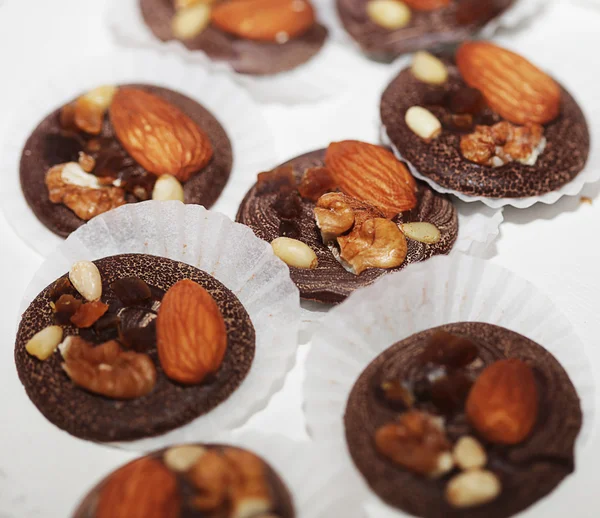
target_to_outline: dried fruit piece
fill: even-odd
[[[196,464],[201,457],[205,455],[207,451],[204,447],[195,445],[182,445],[180,446],[173,446],[166,451],[163,456],[163,460],[166,466],[173,471],[185,473]]]
[[[155,346],[156,342],[156,323],[154,319],[153,321],[146,325],[141,327],[121,328],[118,335],[120,341],[126,348],[131,349],[137,352],[147,352]]]
[[[398,422],[387,424],[377,430],[375,437],[375,444],[378,452],[390,459],[397,464],[409,470],[422,475],[430,475],[439,474],[439,467],[448,467],[448,454],[451,446],[444,433],[430,415],[418,411],[410,411],[401,415]]]
[[[300,185],[298,186],[298,190],[302,198],[308,199],[312,201],[317,201],[320,197],[326,193],[333,191],[337,188],[337,184],[329,171],[326,167],[313,167],[305,170]]]
[[[411,69],[412,74],[419,80],[428,84],[436,85],[440,85],[446,82],[448,78],[448,72],[444,63],[439,59],[430,53],[425,51],[419,51],[415,53]]]
[[[371,21],[380,26],[389,30],[396,30],[405,27],[410,23],[411,17],[411,12],[406,3],[398,0],[370,0],[366,6],[366,11]]]
[[[110,116],[116,135],[127,152],[146,170],[156,175],[171,174],[182,182],[187,181],[190,177],[208,164],[213,154],[212,142],[199,126],[176,106],[158,96],[137,88],[121,88],[116,94],[110,107]]]
[[[112,474],[102,487],[99,494],[95,518],[113,518],[117,517],[140,518],[162,518],[179,516],[181,505],[181,498],[178,487],[177,477],[159,461],[150,457],[144,457],[128,464]]]
[[[273,192],[279,192],[283,191],[288,192],[294,190],[296,187],[296,179],[294,174],[294,170],[292,166],[282,166],[273,170],[257,174],[257,194],[261,195]]]
[[[298,240],[285,237],[279,237],[272,241],[271,245],[274,253],[289,266],[297,268],[308,269],[313,269],[317,267],[318,261],[316,254],[308,245]]]
[[[486,103],[484,98],[480,91],[474,88],[468,87],[462,87],[452,93],[449,102],[450,111],[455,114],[460,114],[479,115],[486,107]]]
[[[478,506],[495,500],[500,494],[502,489],[501,484],[497,476],[493,472],[482,470],[471,470],[454,476],[448,483],[446,490],[446,499],[453,507],[460,508],[466,508]]]
[[[71,322],[71,318],[82,305],[82,301],[71,295],[66,294],[61,296],[55,303],[54,308],[54,315],[56,323],[62,325],[66,325]]]
[[[427,142],[438,137],[442,130],[441,122],[428,110],[420,106],[412,106],[407,111],[405,115],[405,121],[408,127],[418,136]]]
[[[481,91],[489,106],[502,117],[511,122],[523,125],[529,123],[545,124],[556,118],[560,112],[561,94],[560,88],[555,81],[524,58],[519,55],[488,42],[479,41],[462,43],[456,54],[456,61],[463,78],[468,85]]]
[[[407,238],[427,244],[435,244],[439,242],[441,238],[440,230],[433,224],[426,222],[413,222],[400,225],[400,228]]]
[[[157,347],[161,365],[168,377],[181,383],[190,384],[200,383],[209,374],[216,372],[221,366],[227,347],[227,331],[223,317],[214,299],[202,286],[188,279],[178,282],[169,289],[162,300],[157,319]]]
[[[465,373],[461,371],[450,371],[444,375],[431,381],[429,392],[430,399],[439,411],[444,414],[450,415],[463,408],[473,383],[472,379]]]
[[[396,410],[403,410],[411,408],[415,402],[415,396],[407,385],[397,380],[389,380],[381,383],[380,387],[379,387],[383,398],[386,403]]]
[[[86,300],[91,302],[100,299],[102,292],[102,281],[100,273],[98,269],[94,263],[90,261],[78,261],[72,265],[69,274],[69,279],[74,287]]]
[[[430,11],[439,9],[448,6],[452,0],[403,0],[411,7],[416,10],[426,11]]]
[[[75,289],[68,278],[69,277],[62,277],[56,281],[51,288],[49,294],[50,299],[55,302],[63,295],[67,294],[72,295],[77,294]]]
[[[479,355],[479,348],[477,344],[467,337],[452,334],[446,331],[438,330],[433,333],[428,340],[427,344],[420,356],[420,360],[424,363],[430,363],[455,368],[463,367],[474,361]]]
[[[453,450],[453,455],[455,463],[461,470],[481,469],[487,464],[487,455],[485,450],[481,444],[475,438],[468,436],[462,436],[456,443]]]
[[[63,329],[59,326],[48,326],[34,335],[25,345],[25,349],[30,355],[34,356],[43,361],[50,357],[56,349],[62,340],[63,334]]]
[[[272,208],[281,219],[287,219],[292,220],[300,218],[302,215],[302,203],[299,194],[296,190],[289,190],[291,191],[282,190],[276,197],[272,204]]]
[[[315,14],[312,6],[308,0],[245,0],[241,2],[236,0],[227,0],[218,4],[213,7],[211,20],[213,25],[222,30],[238,37],[251,40],[284,43],[290,39],[300,36],[309,30],[315,22]]]
[[[120,279],[119,279],[110,284],[110,288],[118,299],[126,306],[130,306],[143,303],[151,298],[151,290],[147,283],[141,279],[136,277],[125,277]]]
[[[107,85],[98,87],[81,96],[75,101],[74,112],[74,123],[80,130],[93,135],[98,135],[101,133],[105,114],[109,107],[117,90],[115,86]]]
[[[197,4],[177,10],[171,21],[171,26],[173,34],[177,39],[184,40],[193,38],[205,30],[209,26],[211,15],[211,6],[204,4]]]
[[[78,328],[89,328],[99,320],[108,310],[109,306],[100,301],[95,301],[93,302],[85,303],[79,307],[70,319],[73,324]]]
[[[152,199],[160,201],[168,201],[172,200],[184,202],[185,195],[183,187],[176,177],[168,174],[160,176],[156,181],[152,194]]]
[[[117,341],[110,341],[98,346],[94,346],[77,336],[69,336],[60,346],[62,355],[65,360],[62,366],[69,377],[75,384],[91,392],[115,399],[132,399],[144,396],[153,390],[156,383],[156,370],[152,361],[149,356],[130,351],[123,351]]]
[[[406,167],[389,151],[381,147],[357,141],[344,141],[329,144],[324,162],[342,191],[347,194],[362,201],[366,201],[381,210],[387,218],[392,218],[400,212],[410,210],[416,206],[416,182]]]
[[[202,511],[213,511],[224,505],[228,496],[229,487],[231,480],[231,469],[228,463],[219,452],[213,449],[209,449],[188,471],[188,479],[198,491],[200,493],[193,498],[193,506]]]
[[[533,370],[523,361],[514,358],[498,361],[488,366],[476,380],[467,400],[466,409],[468,419],[477,432],[489,441],[504,444],[517,444],[525,440],[532,430],[536,422],[538,413],[538,391]]]
[[[350,234],[338,237],[338,242],[340,246],[340,257],[348,266],[349,271],[357,275],[369,268],[394,268],[400,266],[405,260],[407,253],[407,245],[405,237],[394,222],[383,218],[374,218],[366,221],[359,226],[355,226]]]

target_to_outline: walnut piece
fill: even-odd
[[[69,377],[75,384],[91,392],[115,399],[132,399],[144,396],[154,389],[157,375],[155,366],[149,356],[131,351],[123,351],[117,341],[110,341],[95,347],[78,336],[70,336],[59,346],[65,362],[61,365]]]
[[[46,174],[46,185],[48,189],[50,201],[55,204],[62,203],[70,209],[80,218],[86,221],[98,215],[125,204],[125,192],[122,188],[102,185],[97,177],[84,171],[79,164],[72,162],[52,167]]]
[[[355,225],[354,229],[347,235],[337,237],[340,248],[340,257],[343,261],[342,263],[348,270],[357,275],[369,268],[392,268],[400,266],[405,260],[407,253],[407,240],[398,227],[396,223],[384,218],[372,218],[359,225]]]
[[[485,166],[499,167],[513,161],[517,161],[526,165],[534,165],[546,146],[546,140],[543,135],[544,129],[540,124],[528,124],[524,126],[517,126],[505,121],[490,126],[477,125],[475,132],[461,137],[460,148],[464,157],[471,161]]]
[[[377,430],[375,436],[375,443],[377,451],[397,464],[411,471],[421,475],[438,476],[452,469],[453,465],[451,453],[451,445],[442,429],[432,416],[419,411],[408,411],[400,416],[397,422],[387,424]]]

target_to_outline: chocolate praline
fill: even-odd
[[[291,277],[298,287],[303,299],[312,300],[324,303],[335,304],[343,301],[356,289],[370,284],[386,273],[400,270],[410,264],[425,260],[435,255],[449,253],[455,243],[458,233],[458,215],[450,200],[446,197],[436,193],[423,183],[419,181],[416,208],[397,216],[394,221],[401,223],[420,221],[430,222],[440,230],[441,239],[437,244],[428,245],[407,239],[408,253],[404,262],[399,268],[389,269],[371,268],[356,276],[349,272],[337,261],[328,247],[323,244],[313,213],[315,203],[306,199],[300,199],[301,214],[295,221],[297,228],[295,233],[285,233],[289,237],[295,238],[305,243],[317,254],[318,266],[314,269],[303,269],[290,267]],[[269,242],[282,235],[280,228],[282,219],[274,207],[279,192],[262,193],[256,184],[246,195],[239,208],[237,215],[237,221],[249,226],[258,237]],[[281,166],[289,165],[293,167],[296,178],[300,180],[305,170],[311,167],[324,166],[325,149],[304,154],[287,162]]]
[[[28,204],[38,219],[55,234],[66,237],[86,222],[63,204],[51,203],[45,180],[46,174],[51,167],[66,162],[78,160],[79,152],[84,150],[81,142],[64,133],[59,122],[60,108],[46,116],[33,132],[25,144],[20,161],[20,178],[21,188]],[[216,118],[206,109],[194,100],[170,89],[142,84],[127,84],[122,86],[138,88],[159,96],[181,110],[195,122],[204,131],[211,141],[214,153],[209,163],[200,171],[194,174],[184,185],[185,202],[202,205],[208,208],[215,203],[225,186],[231,173],[233,159],[231,143],[224,129]],[[113,146],[128,157],[125,151],[116,138],[108,115],[106,115],[101,137],[111,140]],[[150,175],[147,171],[131,159],[131,163],[126,166],[132,175]],[[129,193],[126,197],[127,202],[139,201]]]
[[[60,428],[80,438],[98,441],[123,441],[158,435],[187,423],[211,410],[227,399],[240,385],[250,370],[255,350],[255,332],[250,317],[237,297],[221,283],[210,275],[187,264],[160,257],[138,254],[128,254],[109,257],[95,261],[101,275],[103,292],[101,300],[110,306],[109,312],[120,312],[122,305],[110,287],[111,282],[128,277],[136,277],[146,282],[157,296],[153,308],[143,304],[149,314],[157,311],[162,295],[174,284],[183,279],[195,281],[210,293],[224,318],[227,332],[227,350],[219,370],[199,385],[182,385],[169,379],[161,368],[155,341],[144,352],[150,356],[157,370],[157,380],[154,389],[148,395],[131,400],[115,400],[91,393],[75,385],[61,367],[63,360],[60,352],[56,351],[44,362],[28,354],[25,348],[27,342],[34,334],[50,325],[55,325],[54,316],[50,305],[52,284],[42,291],[33,301],[24,313],[19,326],[15,346],[15,361],[19,377],[30,399],[48,420]],[[108,339],[96,337],[91,330],[79,330],[82,337],[97,344]],[[65,336],[75,334],[79,331],[73,326],[64,326]]]
[[[546,349],[525,337],[505,328],[483,323],[455,323],[428,330],[411,336],[393,345],[377,357],[361,374],[350,393],[344,417],[346,439],[353,461],[373,491],[388,504],[413,515],[428,518],[506,518],[528,507],[551,492],[567,476],[575,470],[574,445],[582,424],[580,402],[574,387],[563,367]],[[445,487],[452,473],[435,480],[421,476],[402,468],[377,452],[374,442],[375,433],[378,428],[395,420],[399,414],[387,405],[378,394],[377,388],[382,381],[392,379],[412,381],[423,375],[424,365],[419,358],[432,335],[440,329],[471,340],[478,344],[481,364],[470,370],[476,377],[489,364],[502,359],[517,358],[529,364],[534,372],[539,394],[539,409],[536,423],[530,435],[521,443],[509,446],[487,443],[479,436],[487,450],[488,460],[487,467],[501,479],[502,492],[495,500],[487,504],[467,509],[455,509],[447,503],[444,496]],[[462,435],[477,435],[464,417],[464,411],[446,421],[446,430],[452,442]]]
[[[195,37],[181,42],[190,50],[198,50],[207,54],[212,60],[228,62],[238,73],[256,75],[269,75],[291,70],[307,62],[321,50],[327,38],[328,30],[322,25],[316,22],[307,32],[284,43],[275,43],[254,41],[240,38],[218,29],[210,25]],[[146,24],[160,41],[170,41],[175,39],[170,25],[175,12],[173,0],[139,0],[141,13]]]
[[[435,48],[441,45],[453,43],[467,39],[489,22],[511,7],[515,0],[453,0],[448,6],[429,11],[411,9],[411,18],[409,24],[402,28],[393,30],[387,29],[373,22],[367,13],[367,5],[370,0],[336,0],[338,14],[345,28],[367,54],[374,59],[389,61],[402,54],[418,50]]]
[[[448,100],[452,93],[467,86],[460,74],[453,58],[444,57],[443,60],[449,72],[449,77],[446,83],[440,86],[430,85],[418,80],[409,68],[405,69],[389,84],[382,96],[380,110],[382,123],[392,144],[407,162],[411,163],[418,172],[439,186],[468,195],[492,198],[519,198],[542,195],[560,188],[571,181],[585,166],[588,156],[590,144],[589,130],[584,116],[580,108],[568,91],[561,87],[561,110],[557,118],[544,125],[544,135],[547,141],[546,146],[534,165],[527,165],[514,161],[498,167],[480,165],[463,157],[460,148],[460,137],[466,133],[444,126],[441,135],[427,143],[411,131],[405,121],[406,111],[413,106],[422,106],[428,109],[442,121],[449,115]],[[482,125],[490,125],[503,120],[487,107],[480,115]]]

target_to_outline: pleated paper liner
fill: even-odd
[[[566,370],[580,397],[584,419],[582,428],[576,444],[576,457],[584,455],[591,438],[596,416],[596,381],[584,346],[572,325],[548,297],[527,281],[491,262],[463,255],[451,257],[437,257],[423,263],[412,265],[402,272],[390,275],[354,293],[341,305],[331,310],[315,333],[307,360],[304,393],[305,410],[309,435],[318,442],[325,441],[336,445],[331,452],[332,458],[345,457],[348,467],[358,473],[351,461],[346,445],[343,417],[350,391],[362,371],[382,352],[395,343],[415,333],[447,323],[469,321],[495,324],[519,333],[535,341],[551,352]],[[388,508],[369,492],[369,507],[377,510],[371,516],[382,516],[382,510]],[[347,491],[368,491],[361,477]],[[399,511],[393,511],[393,516],[399,516]],[[555,492],[546,498],[557,497]]]
[[[106,14],[107,22],[117,41],[121,44],[127,46],[147,48],[157,51],[167,51],[185,59],[197,69],[203,69],[228,75],[247,89],[254,99],[263,102],[272,102],[291,104],[314,102],[338,95],[346,89],[345,74],[355,66],[352,56],[342,47],[328,40],[319,52],[307,62],[292,70],[264,76],[256,76],[237,73],[228,62],[211,60],[204,52],[198,50],[190,51],[180,42],[176,40],[164,42],[158,39],[144,22],[139,5],[139,0],[112,0]]]
[[[175,56],[144,51],[122,50],[116,54],[79,63],[57,64],[54,75],[45,80],[43,89],[36,85],[34,90],[24,92],[21,98],[15,100],[15,109],[7,125],[9,129],[0,148],[0,171],[3,177],[0,202],[7,220],[19,236],[37,252],[45,256],[63,241],[40,222],[27,204],[20,187],[19,164],[26,140],[39,123],[51,112],[87,90],[104,84],[145,83],[173,89],[197,101],[216,117],[227,133],[233,149],[233,168],[227,185],[213,208],[234,218],[240,201],[256,179],[256,174],[270,166],[274,152],[273,138],[259,107],[245,91],[225,76],[211,74],[200,67],[191,67]]]
[[[159,436],[140,440],[113,444],[124,448],[142,451],[157,449],[176,442],[213,441],[223,433],[241,426],[254,414],[265,407],[273,394],[280,390],[295,361],[299,323],[299,293],[290,278],[287,266],[274,255],[269,244],[255,237],[249,228],[233,222],[225,216],[196,205],[185,205],[180,202],[163,202],[150,201],[124,206],[97,217],[76,231],[46,259],[28,287],[20,309],[24,311],[39,292],[70,269],[73,263],[80,260],[92,260],[119,254],[136,253],[160,256],[187,263],[208,273],[221,282],[237,296],[247,311],[256,331],[256,349],[254,361],[246,378],[230,397],[207,414],[181,427]]]

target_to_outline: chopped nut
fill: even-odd
[[[172,29],[174,37],[180,40],[187,40],[193,38],[203,32],[210,23],[211,9],[209,5],[201,3],[177,10],[172,19]]]
[[[305,171],[300,184],[298,190],[302,198],[308,199],[312,201],[317,201],[324,194],[335,190],[337,187],[335,180],[329,171],[326,167],[312,167],[314,168],[309,168]]]
[[[25,348],[30,355],[34,356],[43,361],[50,357],[56,349],[62,340],[63,334],[63,329],[59,326],[49,326],[34,335],[26,344]]]
[[[173,471],[184,473],[191,469],[207,451],[204,447],[195,445],[182,445],[169,448],[163,455],[163,460],[166,466]]]
[[[95,166],[95,159],[91,156],[83,152],[79,152],[79,158],[78,162],[82,170],[87,173],[91,173]],[[64,169],[63,174],[64,176]]]
[[[166,201],[173,200],[184,202],[184,191],[182,186],[175,176],[167,174],[160,176],[156,181],[152,194],[152,200]]]
[[[76,311],[70,319],[73,324],[78,328],[89,328],[99,320],[108,310],[109,306],[100,301],[95,301],[86,303],[78,307]]]
[[[534,165],[545,148],[546,140],[543,136],[544,128],[537,124],[528,124],[524,126],[516,126],[508,122],[504,121],[491,126],[477,125],[474,133],[461,137],[460,147],[462,153],[465,158],[481,165],[500,167],[514,160],[526,165]]]
[[[398,422],[388,424],[378,429],[375,436],[376,448],[380,453],[406,469],[422,475],[434,476],[439,473],[448,471],[452,466],[448,467],[450,463],[446,454],[450,452],[450,445],[444,433],[434,421],[432,417],[425,413],[417,411],[410,411],[401,415]]]
[[[349,199],[346,195],[339,193],[330,193],[320,197],[314,210],[317,225],[321,232],[322,240],[326,244],[333,240],[345,232],[351,229],[355,221],[354,211],[350,205]]]
[[[411,11],[406,4],[398,0],[372,0],[368,2],[366,7],[369,18],[375,23],[380,26],[390,30],[394,30],[402,28],[408,25],[411,19]]]
[[[420,51],[415,53],[411,69],[414,76],[421,81],[429,84],[438,85],[445,83],[448,77],[448,72],[444,63],[438,58],[426,51]]]
[[[359,226],[355,226],[350,234],[338,237],[338,242],[340,246],[340,256],[348,270],[357,275],[369,268],[394,268],[400,266],[405,260],[407,253],[407,245],[405,237],[394,222],[383,218],[374,218],[366,221]]]
[[[99,300],[102,294],[102,281],[100,273],[97,267],[93,262],[87,261],[80,261],[73,264],[70,270],[69,275],[70,281],[76,290],[87,300],[91,302],[97,300]]]
[[[74,122],[79,129],[89,134],[98,135],[101,133],[105,114],[108,109],[117,90],[115,86],[100,86],[79,97],[75,102]]]
[[[446,499],[453,507],[460,508],[467,508],[482,505],[492,501],[498,497],[501,492],[501,484],[497,476],[493,472],[482,470],[471,470],[454,476],[449,482],[446,488]]]
[[[299,240],[283,237],[279,237],[271,242],[274,253],[289,266],[305,269],[313,269],[317,267],[318,261],[316,254],[309,246]]]
[[[463,470],[479,469],[484,467],[487,462],[487,456],[484,448],[475,438],[468,436],[463,436],[456,443],[453,450],[453,455],[455,463]]]
[[[156,383],[156,368],[148,355],[129,351],[123,351],[117,341],[110,341],[98,346],[94,346],[77,336],[69,336],[60,347],[65,362],[61,365],[69,377],[75,384],[91,392],[115,399],[132,399],[144,396],[153,390]]]
[[[427,142],[438,137],[441,132],[442,128],[440,121],[428,110],[420,106],[412,106],[407,111],[405,117],[405,121],[409,128],[418,136]]]
[[[435,244],[439,242],[441,238],[441,234],[438,228],[433,224],[426,222],[414,222],[410,223],[401,224],[400,228],[407,238],[427,244]]]

